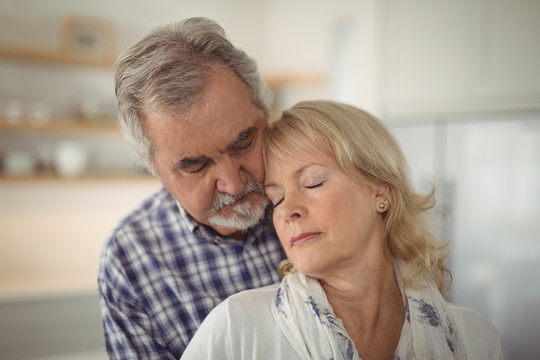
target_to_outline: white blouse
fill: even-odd
[[[257,289],[244,291],[230,297],[213,309],[204,321],[189,344],[181,359],[211,360],[222,359],[232,360],[247,359],[283,359],[291,360],[299,358],[274,321],[271,309],[271,303],[280,283]],[[468,359],[487,359],[491,360],[508,359],[499,333],[495,326],[480,314],[466,308],[449,304],[449,308],[457,325]]]

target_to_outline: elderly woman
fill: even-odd
[[[480,315],[470,310],[447,303],[442,296],[450,274],[444,264],[448,247],[435,239],[428,229],[426,214],[434,204],[434,191],[426,195],[416,193],[410,183],[407,164],[396,141],[380,121],[366,112],[351,106],[329,101],[311,101],[297,104],[266,130],[265,138],[266,193],[273,205],[273,222],[288,257],[279,270],[284,276],[280,284],[236,294],[221,304],[205,319],[182,358],[216,359],[502,359],[507,357],[499,334],[493,325]]]

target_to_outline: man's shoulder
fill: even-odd
[[[179,262],[186,260],[182,248],[185,239],[189,237],[190,231],[187,227],[183,225],[182,215],[174,198],[166,189],[163,188],[150,196],[123,219],[119,223],[112,231],[102,247],[98,278],[102,284],[130,284],[135,287],[144,286],[148,283],[150,278],[155,279],[158,273],[160,277],[175,276],[182,278],[171,271],[179,271]]]
[[[126,232],[138,232],[151,230],[152,226],[158,224],[162,226],[173,221],[178,221],[178,206],[174,197],[164,188],[162,188],[144,200],[139,206],[135,208],[123,218],[119,222],[112,232],[111,237],[120,236]]]
[[[111,256],[116,257],[120,253],[124,253],[128,247],[134,255],[137,247],[145,247],[153,241],[165,237],[160,232],[166,231],[166,229],[171,227],[174,223],[178,224],[179,220],[179,215],[178,206],[175,199],[165,188],[161,188],[160,190],[151,195],[132,211],[124,217],[112,231],[104,244],[102,256]]]
[[[159,218],[168,213],[175,210],[177,206],[174,198],[163,186],[162,188],[145,199],[139,206],[135,208],[123,218],[117,226],[116,230],[122,229],[124,227],[128,227],[141,222],[150,220],[153,218]]]

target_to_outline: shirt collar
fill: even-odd
[[[200,225],[200,223],[194,219],[191,215],[186,212],[185,210],[177,200],[175,200],[179,213],[181,221],[185,223],[183,224],[189,228],[191,232],[195,232],[195,231]]]

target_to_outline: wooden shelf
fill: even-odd
[[[0,47],[0,57],[11,59],[45,63],[65,65],[86,66],[112,69],[114,65],[115,59],[114,57],[96,58],[64,54],[60,51],[49,51],[23,48],[14,46],[8,46],[4,45]]]
[[[0,133],[21,133],[25,134],[32,133],[38,133],[58,135],[87,135],[108,136],[121,137],[121,131],[116,123],[110,123],[90,122],[82,120],[73,119],[69,120],[52,120],[45,123],[33,125],[31,121],[26,119],[20,119],[19,123],[15,124],[0,122]]]
[[[145,183],[154,183],[159,184],[159,180],[155,176],[145,173],[139,173],[135,172],[131,173],[87,173],[74,177],[63,177],[51,172],[41,173],[36,173],[29,175],[7,175],[0,172],[0,184],[8,185],[9,184],[24,184],[41,183],[39,184],[51,183],[55,184],[59,182],[72,183],[113,183],[117,182],[124,183],[134,183],[138,182]]]
[[[101,19],[76,16],[70,16],[63,20],[61,41],[60,45],[54,49],[42,49],[31,47],[25,47],[15,44],[4,44],[0,45],[0,57],[20,60],[54,64],[83,66],[107,68],[112,69],[115,61],[114,33],[114,29],[112,24]]]

